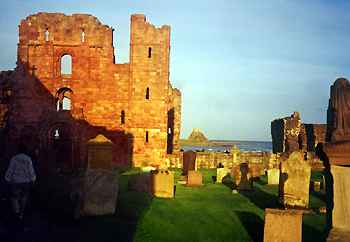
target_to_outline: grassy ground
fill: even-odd
[[[215,173],[215,169],[211,170],[202,170],[204,177],[204,186],[197,188],[186,187],[182,185],[177,184],[176,194],[175,199],[164,199],[154,198],[148,205],[143,207],[142,214],[139,214],[138,223],[135,230],[134,241],[164,241],[257,241],[263,241],[264,209],[268,207],[273,208],[279,206],[278,201],[278,186],[266,185],[266,177],[262,177],[259,181],[254,183],[255,191],[238,194],[232,194],[231,189],[223,184],[213,184],[211,178]],[[315,213],[304,216],[303,223],[303,241],[324,241],[324,232],[325,216]],[[324,202],[315,194],[311,194],[310,207],[314,209],[324,206]],[[176,181],[181,171],[176,170]],[[119,209],[124,209],[123,205]],[[316,174],[312,177],[318,177]]]
[[[198,188],[194,188],[176,184],[176,194],[174,199],[166,199],[152,198],[149,194],[128,191],[128,180],[139,173],[138,168],[125,171],[122,171],[120,177],[120,188],[116,215],[111,216],[91,217],[83,218],[78,221],[65,221],[59,222],[55,220],[37,219],[31,234],[24,234],[28,241],[32,242],[37,241],[56,241],[75,242],[79,241],[88,242],[134,241],[139,242],[176,241],[197,242],[222,241],[263,241],[264,213],[264,208],[274,208],[279,207],[278,200],[278,185],[266,185],[266,177],[262,176],[260,180],[254,183],[254,191],[237,194],[232,194],[229,184],[212,184],[212,176],[216,175],[214,169],[200,170],[204,176],[204,185]],[[304,216],[303,221],[303,241],[324,241],[324,234],[325,216],[317,213],[312,213]],[[324,196],[313,192],[310,197],[310,207],[315,210],[324,205]],[[175,181],[179,179],[181,170],[175,170]],[[319,180],[319,174],[313,174],[311,178]]]

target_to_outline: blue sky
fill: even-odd
[[[150,22],[156,25],[167,24],[171,26],[171,55],[170,74],[171,82],[182,91],[183,98],[182,109],[182,137],[187,137],[193,128],[199,128],[211,139],[270,140],[270,120],[289,115],[294,111],[300,111],[303,122],[312,123],[325,123],[330,84],[338,77],[350,78],[350,1],[305,0],[242,0],[190,1],[186,0],[162,1],[81,1],[70,1],[66,0],[54,1],[14,0],[1,3],[0,28],[0,36],[2,47],[0,58],[0,70],[15,68],[18,24],[22,18],[39,11],[73,13],[87,13],[95,15],[104,23],[115,28],[115,42],[117,63],[129,62],[129,37],[130,15],[134,13],[144,13]]]

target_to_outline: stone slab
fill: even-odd
[[[302,242],[302,211],[298,210],[283,210],[266,208],[265,211],[264,239],[264,242]]]

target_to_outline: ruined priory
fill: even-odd
[[[95,17],[85,14],[38,13],[29,16],[20,22],[17,64],[15,70],[0,72],[0,158],[7,159],[15,152],[13,147],[20,142],[28,144],[31,153],[38,161],[42,169],[47,170],[53,167],[74,168],[83,168],[87,166],[88,142],[97,136],[112,144],[112,164],[129,164],[134,166],[157,165],[167,165],[171,162],[177,162],[179,158],[179,144],[181,109],[181,92],[171,86],[169,74],[170,38],[170,27],[166,25],[159,28],[149,23],[143,14],[135,14],[131,16],[130,51],[129,63],[117,64],[113,42],[113,28],[103,24]]]

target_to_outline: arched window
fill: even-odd
[[[62,88],[57,91],[56,96],[57,104],[56,102],[57,110],[57,111],[70,110],[71,110],[72,105],[71,102],[72,90],[66,87],[64,88]]]
[[[61,56],[61,75],[71,75],[72,73],[72,56],[68,54]]]
[[[147,100],[150,99],[150,91],[148,86],[146,89],[146,96],[145,97]]]
[[[121,112],[121,124],[125,124],[125,112],[123,109]]]
[[[45,41],[49,41],[49,32],[48,28],[46,28],[45,35]]]
[[[85,33],[84,29],[82,29],[81,36],[81,42],[85,42]]]
[[[147,144],[149,141],[149,132],[147,130],[146,133],[145,140]]]
[[[150,46],[148,49],[148,58],[151,58],[152,56],[152,49]]]

